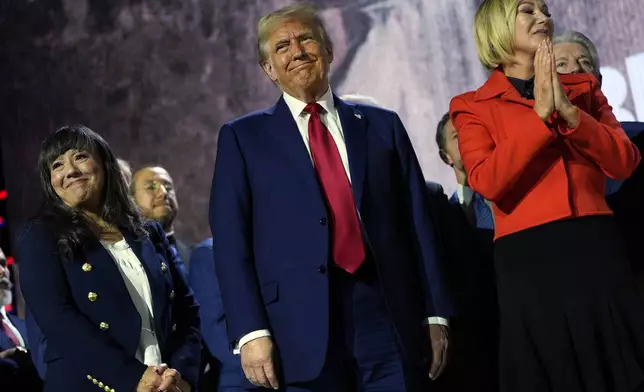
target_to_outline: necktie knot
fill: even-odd
[[[304,111],[312,115],[317,114],[322,114],[326,111],[324,109],[320,104],[316,103],[308,103],[304,109]]]

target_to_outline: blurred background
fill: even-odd
[[[21,223],[36,212],[40,199],[36,163],[40,142],[61,124],[82,123],[102,134],[120,157],[130,162],[135,170],[144,164],[158,164],[168,169],[174,180],[181,211],[176,226],[179,236],[193,243],[210,236],[207,219],[208,199],[220,125],[247,112],[272,105],[280,94],[257,65],[255,24],[262,15],[293,1],[279,0],[4,0],[0,1],[0,245],[9,254],[9,240]],[[487,76],[478,63],[470,26],[479,0],[321,0],[314,2],[322,11],[335,45],[332,86],[336,94],[357,93],[374,97],[382,106],[398,111],[408,129],[427,178],[444,184],[447,192],[454,189],[453,172],[439,160],[434,139],[436,123],[448,108],[450,97],[480,86]],[[641,0],[548,0],[558,31],[571,29],[583,32],[596,43],[601,58],[605,92],[619,119],[644,121],[644,8]]]

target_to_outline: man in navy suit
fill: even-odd
[[[10,271],[7,264],[7,260],[1,248],[0,250],[0,390],[5,391],[33,392],[42,390],[42,384],[32,363],[26,348],[27,344],[27,335],[24,321],[5,310],[5,306],[12,302]]]
[[[296,4],[266,15],[258,24],[260,66],[284,94],[273,107],[246,115],[221,127],[211,195],[210,222],[215,241],[214,254],[231,347],[240,353],[245,376],[254,385],[291,391],[426,391],[429,378],[438,378],[444,367],[447,344],[447,319],[453,308],[447,296],[435,247],[435,234],[423,176],[408,135],[396,113],[372,106],[346,103],[332,94],[327,74],[333,57],[332,44],[318,14],[308,5]]]
[[[469,390],[481,392],[498,391],[497,367],[498,349],[498,313],[493,256],[493,245],[494,225],[492,213],[488,204],[483,198],[468,187],[467,176],[460,155],[456,130],[449,119],[449,113],[445,113],[436,130],[436,141],[441,159],[453,168],[457,182],[457,191],[448,199],[444,194],[441,185],[429,182],[427,184],[437,224],[441,227],[440,240],[445,257],[448,261],[446,270],[447,280],[456,296],[457,314],[454,318],[452,328],[455,343],[450,368],[439,382],[438,389],[442,391],[462,391]]]
[[[191,267],[189,275],[189,283],[200,306],[201,326],[201,333],[208,353],[218,361],[218,367],[217,390],[221,392],[230,392],[243,391],[246,383],[239,356],[233,354],[230,349],[227,333],[226,322],[219,284],[213,259],[213,239],[210,238],[197,245],[193,250],[190,262]]]

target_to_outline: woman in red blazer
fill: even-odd
[[[589,74],[557,75],[550,40],[554,28],[547,7],[543,0],[484,0],[476,15],[474,26],[480,61],[493,72],[487,82],[476,91],[463,94],[451,100],[450,114],[458,133],[460,152],[468,174],[469,186],[492,202],[496,224],[495,261],[501,317],[501,392],[590,391],[632,392],[644,387],[644,304],[636,292],[625,254],[604,196],[605,177],[626,179],[639,163],[640,155],[620,127],[595,78]]]

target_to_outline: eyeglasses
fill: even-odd
[[[164,183],[158,182],[154,181],[156,182],[149,182],[144,185],[141,189],[142,189],[149,192],[154,193],[163,187],[164,190],[169,193],[174,191],[174,186],[170,183]]]

